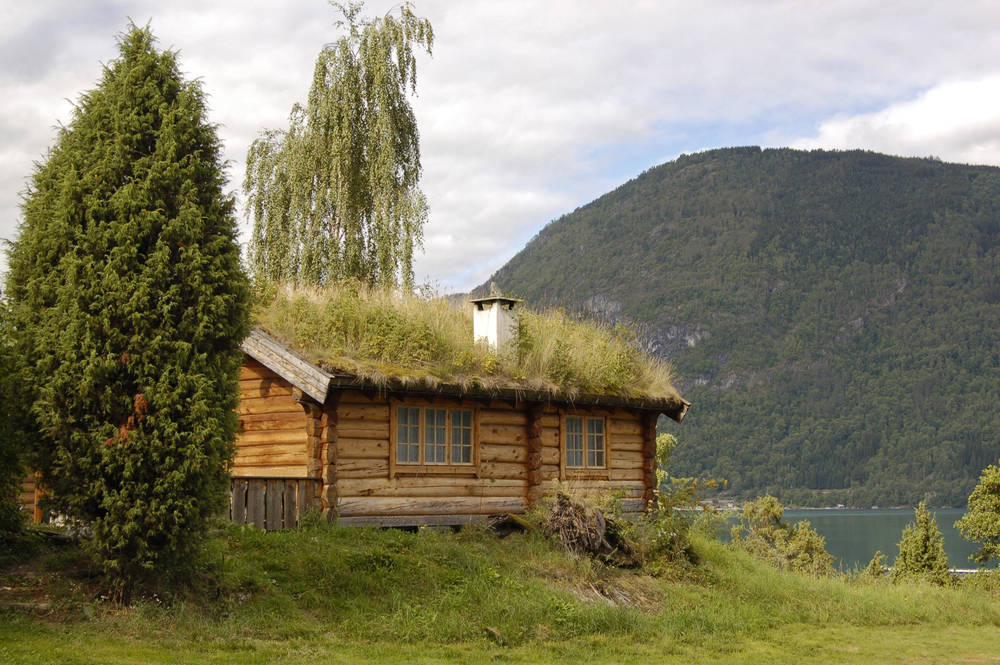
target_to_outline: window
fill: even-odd
[[[428,464],[446,464],[446,450],[447,446],[446,431],[447,409],[424,409],[425,438],[424,443],[424,461]]]
[[[579,417],[568,417],[565,419],[566,429],[566,467],[584,467],[583,458],[583,418]]]
[[[605,466],[604,459],[605,446],[604,427],[604,418],[587,418],[587,467],[592,468],[602,468]]]
[[[471,467],[475,464],[474,443],[474,410],[470,409],[395,405],[394,409],[393,442],[395,449],[393,460],[395,467],[417,467],[421,470],[434,473],[433,467],[445,467],[460,465]]]
[[[420,445],[419,430],[419,409],[415,408],[400,407],[397,412],[397,463],[419,463],[419,449]]]
[[[564,421],[564,444],[565,456],[564,461],[566,469],[606,469],[605,452],[606,448],[605,419],[601,417],[565,416]]]
[[[459,464],[471,464],[473,460],[473,443],[472,410],[452,410],[452,419],[451,456],[452,463]]]

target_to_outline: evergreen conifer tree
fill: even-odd
[[[904,529],[901,540],[898,545],[899,553],[893,565],[892,577],[894,581],[906,578],[918,578],[942,585],[948,584],[951,578],[942,535],[937,525],[935,518],[928,510],[924,501],[915,510],[915,523],[908,524]]]
[[[19,502],[19,486],[25,475],[24,459],[27,437],[27,410],[22,390],[19,384],[8,313],[5,300],[0,296],[0,542],[17,535],[23,526],[24,521]]]
[[[248,282],[240,267],[232,198],[222,193],[225,179],[215,127],[207,122],[205,101],[199,83],[182,79],[174,52],[156,50],[150,29],[131,26],[119,37],[119,57],[107,66],[97,87],[81,96],[68,126],[60,128],[55,145],[36,168],[23,202],[20,232],[9,253],[8,289],[18,338],[18,356],[27,360],[21,381],[31,392],[33,416],[40,430],[37,462],[58,512],[89,525],[94,534],[93,545],[116,590],[127,594],[132,582],[186,558],[204,527],[205,519],[223,506],[236,427],[237,380],[241,357],[238,347],[248,330]]]
[[[983,564],[994,558],[1000,558],[1000,465],[990,465],[983,471],[977,484],[968,500],[969,511],[955,524],[964,538],[980,544],[980,549],[970,558]]]

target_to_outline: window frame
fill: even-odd
[[[394,477],[402,475],[466,475],[478,477],[480,468],[479,423],[479,410],[477,406],[458,402],[390,399],[389,476]],[[419,412],[417,427],[418,435],[418,463],[398,462],[398,416],[400,408],[416,408]],[[445,462],[426,462],[427,431],[426,418],[428,410],[442,410],[446,411],[444,430],[445,439],[444,444]],[[471,412],[471,462],[453,462],[451,458],[453,452],[453,413],[460,411]]]
[[[611,444],[611,437],[609,425],[611,415],[600,411],[560,410],[559,444],[559,464],[561,480],[574,479],[591,479],[610,480],[612,467]],[[603,426],[604,454],[604,465],[599,467],[588,465],[588,420],[600,420]],[[569,431],[567,424],[567,418],[581,418],[581,451],[583,466],[569,466],[567,462],[568,445],[567,438]]]

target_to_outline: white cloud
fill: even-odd
[[[905,156],[935,156],[948,161],[976,164],[1000,165],[1000,74],[969,81],[955,81],[938,84],[912,100],[897,103],[875,112],[846,116],[837,116],[822,123],[815,136],[792,141],[793,147],[842,149],[861,148]]]
[[[417,279],[465,290],[483,281],[548,221],[585,203],[668,156],[702,147],[770,142],[809,135],[826,118],[859,118],[893,108],[946,81],[987,81],[1000,60],[1000,7],[989,3],[871,3],[858,0],[805,3],[795,0],[759,3],[712,0],[597,2],[504,0],[417,0],[417,12],[430,18],[437,35],[433,58],[421,57],[415,109],[422,137],[423,182],[431,208],[425,235],[425,253],[416,260]],[[246,150],[260,129],[284,127],[292,103],[305,98],[318,48],[337,37],[334,11],[317,0],[221,0],[217,2],[121,0],[87,3],[55,0],[39,3],[6,3],[0,10],[0,238],[14,236],[17,198],[34,161],[52,144],[54,123],[69,121],[71,100],[97,83],[101,63],[115,56],[115,37],[130,16],[141,25],[149,20],[163,47],[179,48],[185,75],[202,79],[231,164],[231,190],[239,187]],[[995,153],[991,119],[971,120],[938,138],[931,129],[957,127],[957,109],[908,124],[929,128],[924,135],[906,134],[890,145],[912,145],[912,154],[938,154],[946,159]],[[860,128],[837,130],[831,123],[814,138],[849,133],[865,147],[903,151],[878,142],[886,133]],[[396,0],[369,2],[368,14],[386,13]],[[960,89],[942,87],[942,95],[961,95]],[[964,144],[961,154],[938,146]]]

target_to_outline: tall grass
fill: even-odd
[[[285,286],[275,288],[261,298],[256,315],[257,324],[310,359],[332,370],[348,373],[383,386],[395,382],[410,386],[438,387],[443,384],[469,389],[516,389],[546,392],[569,399],[581,394],[611,394],[624,397],[642,397],[679,402],[680,398],[672,384],[671,366],[640,351],[635,343],[635,333],[625,326],[609,326],[576,319],[561,311],[535,312],[528,309],[521,310],[517,344],[499,353],[473,340],[472,306],[459,306],[441,298],[428,298],[366,288],[354,283],[342,283],[319,289],[297,289]]]
[[[422,657],[458,646],[467,654],[495,647],[539,648],[550,655],[563,649],[583,657],[592,649],[597,661],[622,662],[621,658],[598,655],[640,649],[643,659],[680,648],[698,656],[686,662],[703,662],[748,643],[765,644],[792,631],[814,636],[820,630],[837,630],[851,639],[870,634],[858,629],[881,628],[885,640],[904,627],[920,628],[925,637],[961,626],[998,635],[1000,605],[995,591],[965,586],[943,589],[920,583],[889,584],[838,577],[817,578],[775,568],[711,539],[696,535],[692,539],[699,564],[655,577],[646,571],[610,568],[566,553],[538,534],[514,534],[504,539],[477,527],[457,533],[422,530],[414,533],[345,528],[322,524],[296,531],[267,533],[248,527],[228,526],[209,542],[205,556],[194,567],[190,589],[121,609],[95,602],[85,586],[64,589],[62,599],[49,597],[57,613],[31,619],[0,613],[0,662],[4,662],[6,638],[13,663],[42,643],[53,653],[52,662],[134,662],[137,648],[144,662],[185,662],[145,653],[157,644],[162,652],[195,649],[206,657],[201,662],[273,662],[260,656],[273,649],[286,662],[342,662],[334,659],[308,659],[318,644],[328,654],[407,649]],[[73,661],[72,652],[96,647],[113,643],[115,653]],[[39,583],[12,569],[0,581],[6,587]],[[803,636],[786,649],[794,654]]]

